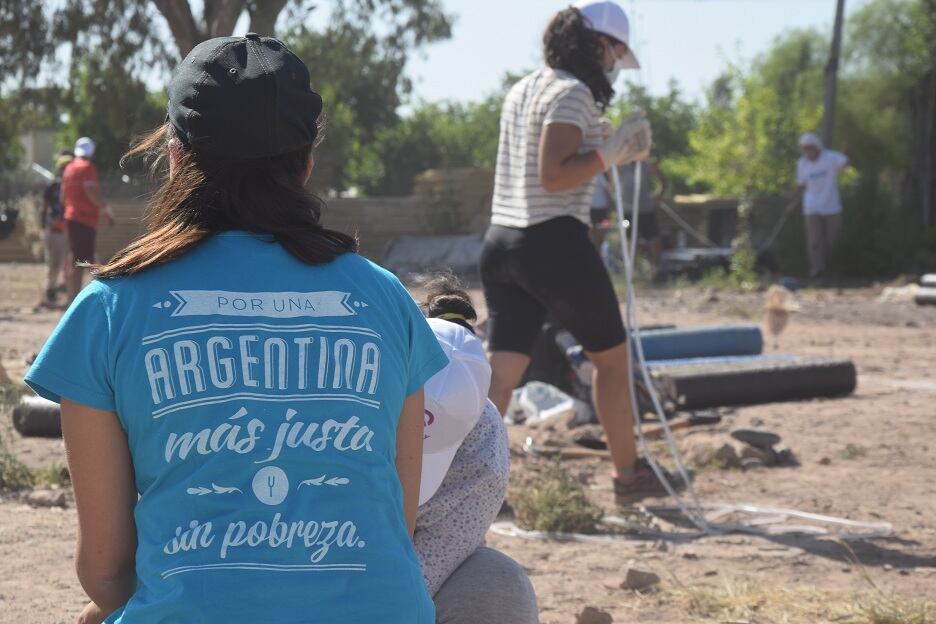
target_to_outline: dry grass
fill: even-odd
[[[839,595],[804,587],[789,588],[761,587],[745,583],[729,582],[721,585],[666,588],[652,597],[661,604],[680,605],[694,621],[713,621],[728,624],[813,624],[819,622],[842,624],[933,624],[936,620],[936,601],[908,599],[871,590],[865,594],[854,596]]]
[[[838,452],[839,458],[846,460],[857,459],[867,455],[867,448],[852,443],[848,443],[843,449]]]
[[[594,532],[603,515],[603,510],[588,500],[581,484],[563,468],[559,461],[549,463],[544,470],[529,478],[511,490],[509,499],[514,511],[518,526],[525,529],[552,532],[566,532],[589,533]]]
[[[31,487],[35,484],[35,476],[31,470],[16,457],[10,449],[8,443],[8,433],[4,431],[0,431],[0,491],[9,490],[15,491],[25,489]]]

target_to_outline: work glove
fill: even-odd
[[[648,158],[652,144],[652,130],[642,110],[630,115],[617,129],[613,130],[598,149],[599,156],[606,170],[613,167]]]

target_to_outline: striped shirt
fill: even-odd
[[[562,216],[573,216],[589,226],[589,211],[594,186],[591,181],[562,192],[548,193],[539,185],[538,158],[540,139],[546,125],[556,123],[575,125],[582,131],[582,143],[578,152],[583,153],[599,148],[602,142],[601,113],[588,87],[570,73],[550,68],[543,68],[523,78],[509,91],[502,109],[494,191],[492,203],[492,224],[523,229]]]

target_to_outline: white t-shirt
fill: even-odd
[[[589,212],[594,186],[591,180],[577,187],[557,193],[547,193],[540,184],[538,170],[538,155],[541,136],[545,126],[552,123],[562,123],[576,126],[581,130],[583,139],[579,152],[584,153],[598,148],[602,144],[601,113],[588,87],[570,73],[550,68],[543,68],[523,78],[509,91],[502,109],[494,191],[492,203],[492,224],[518,228],[525,228],[561,216],[573,216],[589,226]]]
[[[832,150],[824,149],[815,161],[811,161],[804,157],[799,158],[797,162],[797,184],[806,186],[803,198],[803,214],[830,215],[837,214],[843,211],[838,186],[838,172],[847,165],[848,159],[843,153]]]

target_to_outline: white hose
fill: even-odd
[[[628,243],[621,186],[617,167],[611,167],[612,178],[615,189],[615,201],[625,269],[626,290],[626,324],[633,339],[633,349],[627,348],[629,367],[628,381],[633,414],[640,447],[647,461],[657,478],[685,516],[701,531],[708,533],[712,532],[704,517],[698,512],[700,505],[689,476],[678,451],[654,386],[646,367],[636,314],[633,283],[633,268],[636,257],[637,237],[637,228],[639,221],[639,201],[642,161],[636,161],[635,173],[630,246]],[[634,364],[632,350],[636,353],[648,394],[657,413],[666,438],[678,467],[680,477],[685,483],[695,508],[691,510],[683,501],[651,454],[643,433],[640,410],[637,403],[633,370]]]
[[[636,311],[633,272],[636,256],[642,162],[635,163],[630,243],[628,244],[621,184],[617,167],[611,169],[625,271],[625,287],[626,322],[634,346],[627,349],[630,373],[628,381],[636,431],[640,448],[654,473],[681,513],[704,534],[740,532],[768,535],[780,532],[766,525],[784,521],[788,516],[851,528],[867,530],[859,536],[864,539],[887,536],[893,528],[887,523],[867,523],[785,509],[740,503],[710,504],[704,505],[700,502],[679,451],[646,364]],[[679,476],[685,484],[690,501],[684,501],[653,457],[642,430],[641,414],[637,403],[633,370],[634,354],[651,401],[660,423],[671,454],[675,461]],[[735,513],[745,513],[761,518],[739,523],[716,523],[706,518],[705,511],[713,512],[708,515],[713,520]],[[786,532],[804,532],[812,527],[796,525],[784,528]],[[815,533],[828,534],[829,530],[817,526]]]

